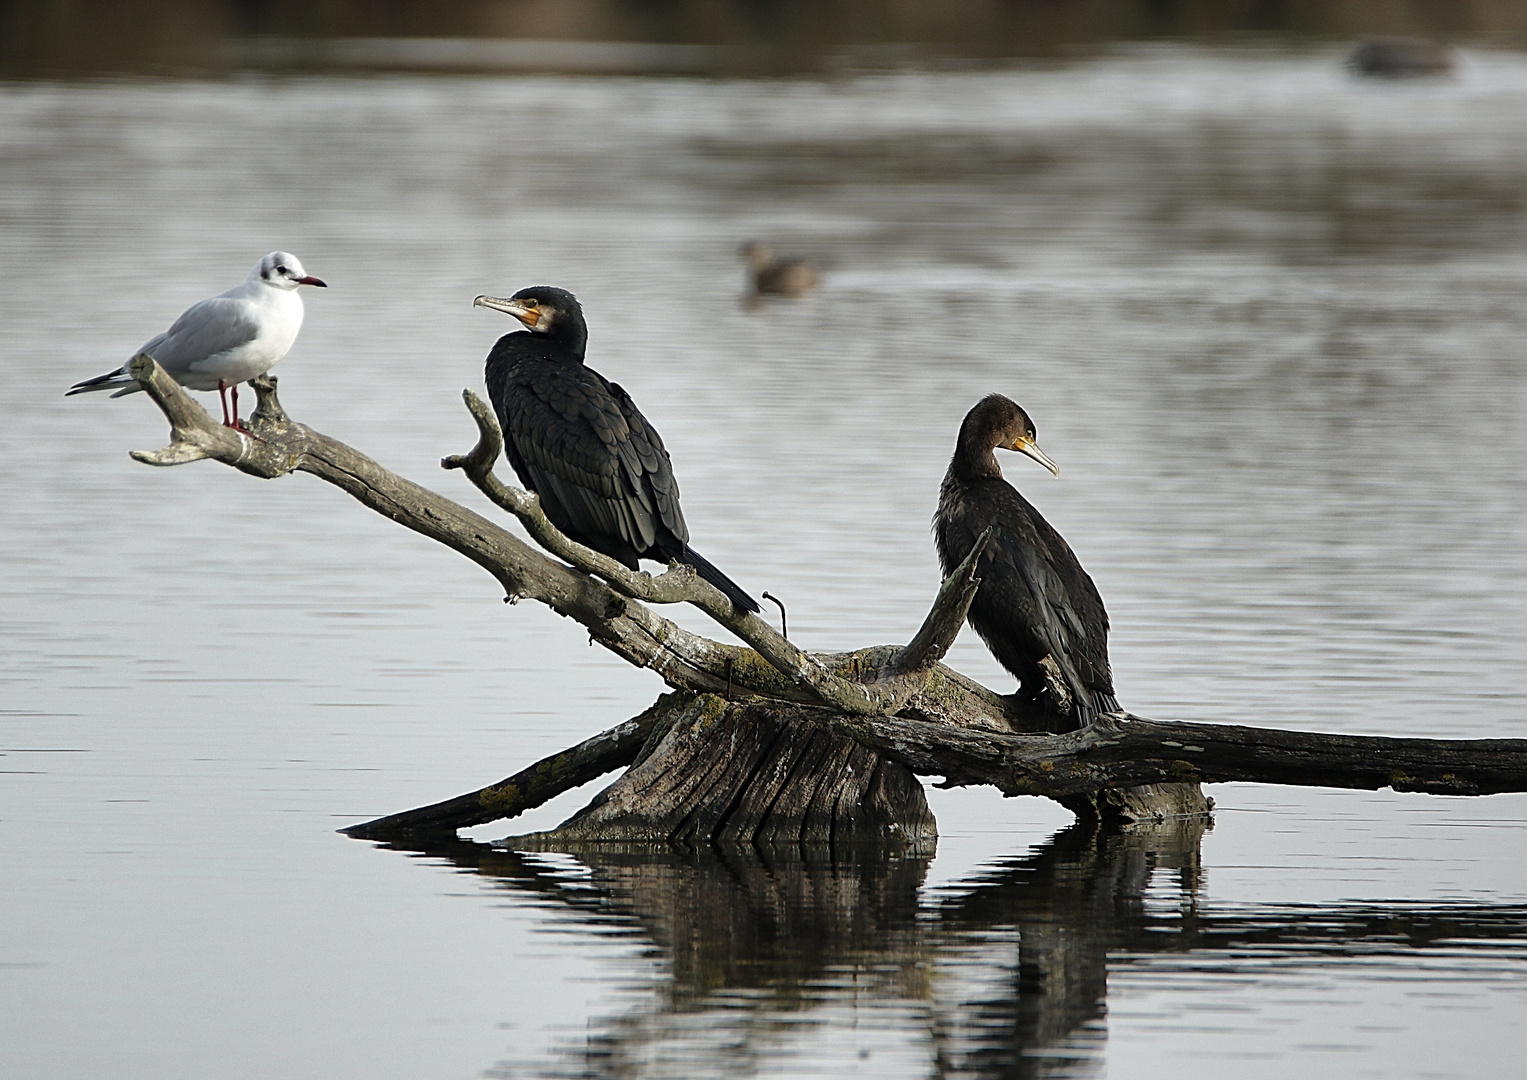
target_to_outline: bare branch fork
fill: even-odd
[[[945,776],[953,784],[991,783],[1009,794],[1043,794],[1077,808],[1081,801],[1134,785],[1246,780],[1471,794],[1527,790],[1527,740],[1432,740],[1360,738],[1212,725],[1161,723],[1123,715],[1107,716],[1082,731],[1041,736],[1046,720],[1015,698],[1002,697],[939,663],[959,631],[977,586],[975,565],[988,539],[984,535],[963,563],[944,581],[921,628],[906,646],[879,646],[835,654],[802,651],[755,614],[742,612],[686,566],[674,565],[654,578],[569,540],[547,520],[535,495],[500,482],[491,470],[502,450],[502,436],[490,409],[470,390],[463,395],[478,428],[478,443],[469,453],[444,459],[444,468],[461,470],[494,503],[514,514],[551,559],[481,515],[391,472],[356,450],[287,417],[270,376],[251,382],[260,400],[246,433],[221,426],[148,356],[139,356],[130,371],[171,423],[171,442],[163,450],[131,454],[138,461],[166,467],[209,458],[265,479],[305,471],[341,488],[374,511],[458,551],[491,573],[511,601],[529,597],[586,626],[594,640],[635,666],[653,669],[677,691],[640,716],[489,787],[444,803],[354,827],[351,834],[378,836],[409,829],[438,831],[515,815],[607,771],[647,760],[657,749],[748,713],[755,720],[832,732],[921,774]],[[684,629],[645,605],[690,602],[747,644],[727,645]],[[795,792],[811,770],[781,747],[760,745],[747,784],[769,769],[792,775]],[[724,693],[746,699],[711,709],[705,696]],[[847,776],[864,767],[842,757]]]
[[[289,418],[278,401],[274,376],[252,380],[259,402],[247,433],[224,427],[209,415],[149,356],[135,358],[130,372],[171,421],[171,442],[163,451],[133,451],[134,460],[165,467],[210,458],[264,479],[306,471],[340,487],[368,507],[467,556],[496,577],[509,599],[533,598],[588,627],[594,639],[636,666],[652,668],[676,689],[721,692],[729,685],[742,692],[822,704],[855,713],[895,711],[938,673],[944,690],[969,699],[988,724],[1011,730],[1004,701],[953,672],[884,662],[883,649],[851,654],[809,654],[799,650],[754,614],[737,612],[721,593],[684,567],[674,567],[654,580],[568,539],[547,521],[534,495],[500,484],[490,470],[502,444],[495,420],[475,395],[467,394],[482,436],[471,454],[445,461],[448,468],[463,468],[493,500],[514,512],[549,550],[573,563],[571,567],[537,552],[498,525],[448,499],[400,477],[354,449]],[[652,612],[640,600],[693,603],[754,647],[749,649],[723,644],[693,633]],[[870,674],[887,673],[880,681],[856,682],[843,674],[854,669]],[[926,649],[927,658],[943,650]]]
[[[924,624],[910,645],[891,656],[876,672],[877,680],[867,684],[838,677],[825,662],[798,649],[757,615],[737,609],[718,589],[701,579],[686,565],[674,563],[659,577],[631,570],[616,560],[570,540],[548,520],[535,494],[503,484],[492,471],[504,444],[496,418],[485,402],[471,390],[464,390],[463,398],[479,429],[479,441],[470,453],[443,458],[442,468],[459,469],[495,504],[516,515],[541,547],[577,567],[596,574],[624,596],[652,603],[690,602],[747,643],[776,670],[796,685],[808,688],[819,703],[857,714],[894,712],[926,683],[933,667],[953,644],[979,583],[973,569],[990,536],[983,535],[965,561],[942,587]]]

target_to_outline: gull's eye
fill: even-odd
[[[283,265],[277,265],[276,270],[279,273],[285,275],[290,273],[287,267]]]

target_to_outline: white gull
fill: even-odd
[[[242,284],[187,308],[168,330],[147,341],[137,352],[152,356],[181,386],[200,391],[217,390],[223,403],[223,424],[238,428],[237,385],[269,370],[289,351],[301,327],[305,308],[296,288],[302,284],[327,287],[320,279],[307,275],[299,260],[289,253],[278,251],[265,255]],[[74,385],[65,395],[114,389],[113,398],[143,389],[129,374],[131,359],[120,368]],[[232,413],[223,394],[232,388]]]

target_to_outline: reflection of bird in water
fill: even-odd
[[[1035,427],[1025,412],[1010,399],[993,393],[973,407],[962,422],[956,449],[942,485],[934,526],[936,546],[946,575],[963,561],[981,534],[990,527],[993,535],[978,564],[979,587],[967,617],[1000,663],[1021,681],[1020,695],[1034,702],[1048,691],[1051,709],[1084,725],[1100,712],[1118,711],[1107,652],[1108,620],[1100,594],[1064,539],[1017,490],[1004,480],[993,450],[1001,448],[1026,454],[1058,475],[1058,467],[1037,447]]]
[[[225,426],[239,428],[237,384],[265,373],[289,351],[303,322],[304,304],[297,291],[299,285],[326,286],[320,279],[308,275],[295,255],[278,251],[267,254],[240,285],[190,307],[164,332],[147,341],[137,352],[152,356],[181,386],[200,391],[218,390],[222,401]],[[141,391],[142,387],[128,374],[131,360],[121,368],[74,385],[65,395],[114,389],[113,398]],[[231,416],[225,392],[232,388]]]
[[[1393,38],[1368,38],[1359,43],[1348,56],[1348,64],[1357,73],[1365,76],[1385,78],[1404,78],[1432,76],[1446,74],[1454,70],[1455,60],[1452,50],[1445,45],[1425,40]]]
[[[506,456],[523,484],[538,495],[548,519],[570,539],[610,556],[634,570],[640,558],[687,563],[743,610],[757,612],[760,605],[713,565],[688,546],[688,532],[679,504],[679,490],[662,440],[625,391],[584,364],[587,329],[580,305],[572,294],[559,288],[531,287],[505,299],[479,295],[473,303],[510,314],[530,329],[500,337],[486,360],[486,383],[503,431]]]
[[[771,248],[757,241],[749,241],[739,250],[749,263],[751,290],[749,300],[756,302],[760,297],[771,296],[799,298],[811,291],[818,284],[818,274],[812,265],[803,259],[788,257],[776,257]]]

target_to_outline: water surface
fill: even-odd
[[[1523,358],[1527,60],[1472,53],[1455,79],[1404,86],[1354,82],[1332,56],[1164,50],[1063,67],[795,81],[387,78],[0,86],[0,323],[5,329],[0,390],[0,825],[0,1073],[47,1077],[697,1075],[1055,1076],[1505,1075],[1525,1050],[1523,801],[1220,786],[1214,830],[1097,841],[1047,802],[934,791],[943,839],[932,864],[825,865],[788,858],[521,858],[471,845],[409,856],[336,837],[333,828],[474,788],[644,709],[662,685],[587,644],[582,629],[528,604],[505,608],[485,574],[305,476],[262,483],[209,464],[152,471],[125,454],[163,444],[164,422],[144,399],[61,398],[66,385],[115,365],[189,303],[235,283],[265,250],[289,248],[332,288],[307,293],[308,324],[278,372],[289,411],[404,474],[496,515],[437,460],[473,439],[459,396],[505,321],[470,298],[539,282],[572,287],[589,311],[592,362],[631,391],[671,448],[696,546],[747,588],[787,598],[793,639],[812,649],[904,641],[938,584],[928,522],[959,418],[985,392],[1007,392],[1031,411],[1060,479],[1014,460],[1007,473],[1070,540],[1109,603],[1119,697],[1142,715],[1395,735],[1527,737],[1527,378]],[[819,261],[825,284],[800,304],[745,309],[736,246],[756,236]],[[1003,692],[1012,682],[967,633],[949,662]],[[587,791],[525,820],[539,828],[574,810]]]

